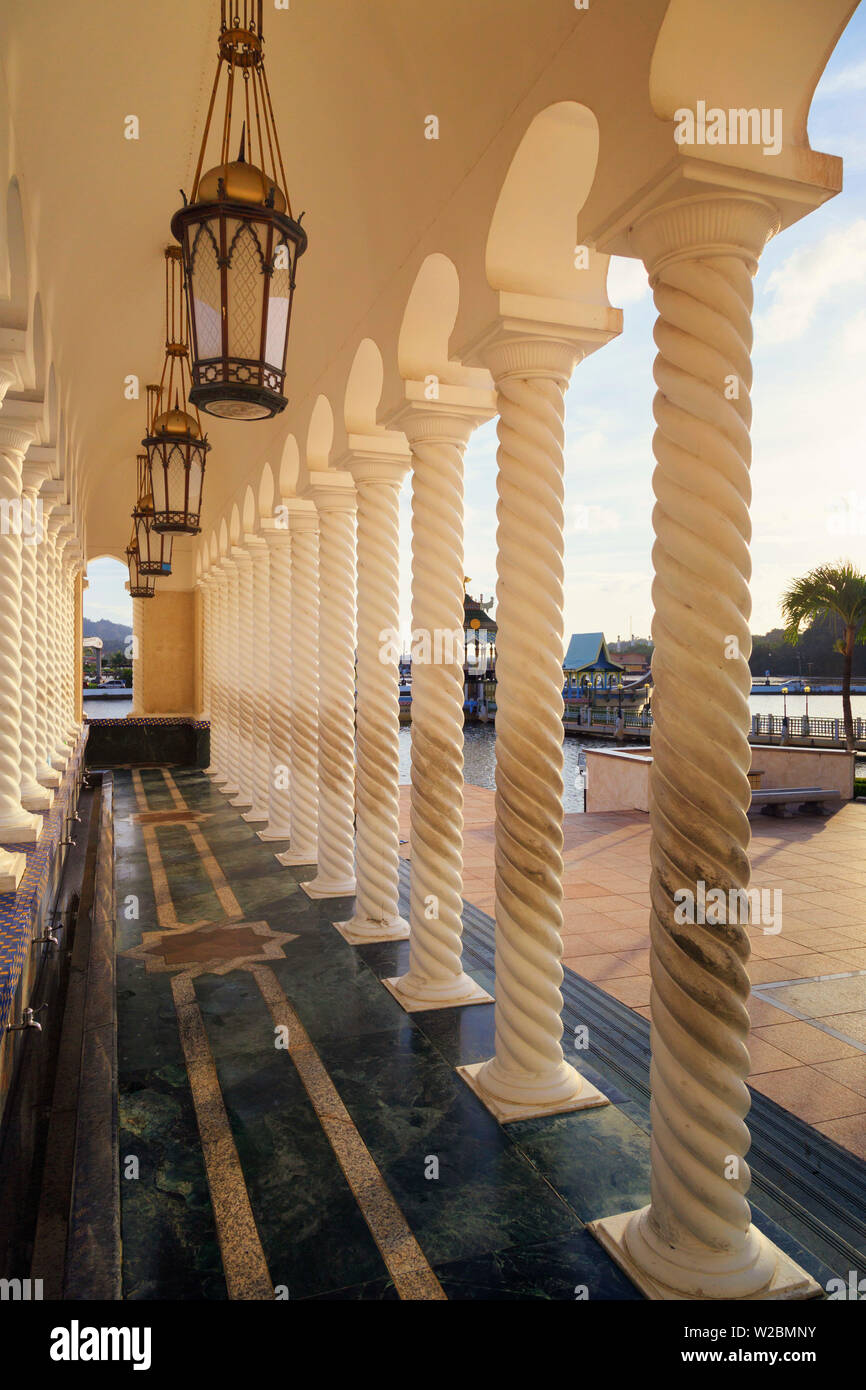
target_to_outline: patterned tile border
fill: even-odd
[[[210,719],[197,719],[191,716],[144,716],[140,717],[108,718],[85,716],[84,722],[88,725],[95,724],[104,727],[124,727],[137,726],[141,727],[186,726],[199,730],[210,730]]]

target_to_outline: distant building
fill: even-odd
[[[495,651],[497,624],[488,611],[493,603],[493,596],[485,600],[483,594],[476,600],[464,589],[464,711],[467,718],[486,721],[488,717],[488,698],[495,709]],[[465,577],[464,585],[470,581]]]
[[[617,651],[617,659],[623,666],[628,675],[642,675],[649,672],[651,664],[649,656],[637,651]]]
[[[625,664],[611,659],[603,632],[572,634],[563,664],[566,693],[574,697],[599,691],[616,689],[626,671]]]

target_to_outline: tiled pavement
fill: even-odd
[[[851,802],[825,820],[811,815],[786,819],[752,815],[752,887],[781,890],[781,931],[773,934],[752,928],[750,1084],[861,1157],[866,1157],[866,802]],[[563,961],[567,967],[649,1018],[649,827],[647,815],[638,812],[565,816]],[[466,786],[464,897],[490,915],[493,911],[493,791]],[[408,837],[409,787],[401,788],[401,836]]]
[[[501,1127],[457,1075],[454,1066],[490,1055],[493,1005],[406,1015],[380,982],[406,968],[406,941],[353,949],[330,924],[349,908],[347,901],[312,902],[299,886],[315,869],[282,869],[267,845],[199,772],[145,769],[115,774],[118,923],[118,1055],[124,1298],[131,1299],[267,1298],[372,1300],[402,1298],[632,1299],[637,1294],[585,1229],[587,1221],[647,1202],[649,1164],[646,1107],[586,1062],[583,1072],[609,1094],[610,1106]],[[816,1155],[793,1205],[763,1184],[753,1205],[755,1222],[822,1282],[859,1262],[863,1231],[839,1214],[848,1244],[823,1237],[802,1202],[824,1159]],[[482,883],[491,852],[490,797],[470,790],[467,800],[469,871]],[[606,831],[609,852],[630,857],[613,872],[624,878],[638,856],[620,847],[642,832],[639,824],[619,820]],[[621,883],[592,881],[592,898],[631,899]],[[471,953],[473,974],[488,990],[494,982],[476,943]],[[592,850],[584,826],[569,827],[571,856]],[[490,923],[475,912],[466,947],[489,931]],[[614,958],[632,946],[594,951]]]

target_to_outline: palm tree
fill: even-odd
[[[785,626],[785,639],[793,644],[798,641],[802,627],[811,628],[816,621],[826,617],[839,620],[844,628],[844,635],[835,642],[835,649],[844,656],[842,691],[845,734],[847,750],[854,751],[854,731],[851,704],[851,686],[853,653],[856,642],[866,643],[866,577],[849,562],[841,562],[836,565],[828,564],[817,567],[801,578],[794,581],[782,597],[781,605]]]

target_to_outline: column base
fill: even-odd
[[[204,774],[209,777],[215,782],[221,782],[227,780],[227,775],[216,767],[210,766],[203,770]]]
[[[29,812],[41,812],[50,810],[53,797],[47,789],[34,783],[32,787],[22,791],[21,798],[21,803],[24,809]]]
[[[251,810],[243,815],[242,818],[246,823],[266,823],[268,819],[268,813],[253,806]]]
[[[26,868],[26,856],[21,853],[17,853],[0,850],[0,894],[11,894],[16,893]]]
[[[391,940],[405,939],[409,937],[409,924],[405,919],[398,917],[376,921],[363,916],[356,916],[346,921],[332,923],[350,945],[362,945]]]
[[[51,767],[61,774],[65,773],[71,754],[64,755],[53,753],[51,759]]]
[[[311,850],[300,850],[294,851],[290,849],[274,855],[278,862],[284,866],[293,867],[315,866],[317,862],[317,851],[314,846]]]
[[[218,789],[221,793],[230,798],[234,797],[238,794],[239,788],[228,780],[225,780],[221,786],[218,786]]]
[[[494,1003],[493,997],[464,972],[461,976],[441,986],[424,986],[421,982],[415,983],[409,975],[381,980],[385,986],[406,1012],[416,1012],[481,1004]]]
[[[46,763],[37,765],[37,781],[43,786],[50,789],[54,789],[59,787],[61,783],[61,778],[58,772]]]
[[[695,1268],[689,1272],[686,1252],[681,1252],[682,1263],[670,1261],[670,1267],[679,1284],[689,1284],[688,1288],[674,1288],[648,1272],[635,1258],[629,1243],[629,1234],[634,1240],[634,1228],[629,1229],[642,1215],[641,1209],[589,1222],[587,1228],[638,1289],[650,1300],[690,1301],[710,1300],[741,1301],[790,1301],[811,1299],[823,1295],[823,1289],[808,1273],[752,1226],[751,1230],[758,1238],[761,1262],[766,1261],[771,1277],[756,1291],[741,1293],[732,1292],[732,1279],[744,1278],[728,1271],[709,1268],[714,1258],[711,1251],[694,1251]]]
[[[300,884],[304,892],[313,899],[337,898],[354,896],[356,889],[356,881],[353,875],[339,880],[325,880],[318,875],[314,879]]]
[[[268,824],[264,829],[257,832],[258,837],[264,842],[290,841],[291,837],[291,829],[288,827],[281,831],[280,827],[272,828]]]
[[[490,1063],[484,1062],[457,1067],[457,1072],[492,1114],[503,1124],[513,1121],[581,1110],[610,1104],[607,1097],[566,1063],[562,1064],[566,1072],[571,1074],[572,1086],[563,1093],[550,1099],[528,1093],[525,1099],[507,1099],[492,1093],[484,1083],[483,1073]]]
[[[40,816],[22,811],[19,815],[12,814],[0,820],[0,845],[13,844],[32,845],[36,844],[42,829],[42,821]]]
[[[231,799],[230,804],[237,808],[245,807],[252,808],[252,797],[241,790]],[[224,787],[222,790],[225,791]]]

